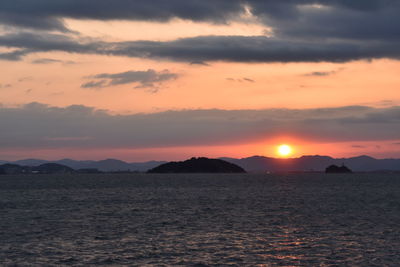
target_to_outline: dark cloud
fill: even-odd
[[[39,1],[23,0],[1,0],[0,5],[0,23],[67,32],[61,19],[66,18],[108,20],[151,20],[165,21],[175,18],[189,19],[195,21],[210,21],[216,23],[228,23],[233,20],[238,20],[246,7],[260,20],[273,29],[273,39],[262,36],[205,36],[186,38],[163,42],[145,41],[111,43],[81,38],[77,35],[63,34],[52,34],[43,32],[31,33],[26,32],[0,35],[0,45],[16,49],[16,51],[0,54],[0,60],[19,60],[27,54],[38,52],[59,51],[78,53],[110,55],[179,61],[197,64],[205,64],[210,61],[259,62],[343,62],[363,59],[367,60],[385,58],[400,59],[400,15],[400,0],[285,0],[205,0],[201,1],[193,0],[156,0],[152,1],[136,0],[115,0],[112,4],[107,0],[43,0]]]
[[[48,30],[56,30],[62,32],[71,32],[64,24],[62,19],[52,17],[51,14],[44,16],[38,16],[33,14],[13,13],[9,13],[5,10],[3,8],[7,1],[0,1],[0,24],[3,24],[11,26],[31,29]],[[34,3],[31,1],[32,5]]]
[[[267,25],[272,26],[276,35],[300,38],[304,40],[310,38],[374,39],[381,40],[399,39],[400,28],[396,26],[400,23],[399,13],[400,5],[399,0],[262,0],[185,0],[155,0],[151,1],[143,0],[113,0],[112,4],[107,0],[42,0],[38,1],[26,0],[1,0],[0,5],[0,23],[8,25],[46,30],[68,31],[63,22],[64,18],[107,20],[166,21],[176,18],[198,21],[207,21],[215,23],[228,23],[234,20],[240,20],[240,15],[245,12],[246,7],[250,9],[253,15],[264,21]]]
[[[158,72],[152,69],[148,69],[147,71],[129,71],[121,73],[109,74],[107,73],[99,74],[89,77],[95,79],[95,80],[84,84],[80,87],[85,88],[100,88],[119,85],[126,84],[137,84],[136,88],[156,88],[165,82],[170,80],[177,79],[179,75],[175,73],[172,73],[167,70],[162,71]]]
[[[28,54],[29,54],[29,52],[28,50],[20,49],[22,50],[18,50],[10,52],[0,53],[0,60],[14,61],[18,61],[22,60],[22,58]],[[27,45],[29,45],[28,43]]]
[[[111,4],[109,0],[42,0],[38,1],[26,0],[2,0],[0,3],[0,22],[9,25],[48,30],[68,31],[62,20],[64,18],[107,20],[134,20],[157,21],[166,21],[175,18],[186,19],[196,21],[206,21],[224,23],[243,11],[242,1],[233,0],[189,0],[185,1],[179,0],[154,0],[150,1],[146,0],[113,0]]]
[[[269,16],[265,17],[266,21],[274,28],[277,35],[284,38],[288,37],[293,38],[308,39],[339,39],[365,41],[367,40],[380,42],[399,41],[400,28],[396,26],[400,23],[400,17],[398,16],[400,9],[400,2],[389,0],[378,0],[376,1],[346,1],[318,1],[326,6],[322,8],[304,7],[303,8],[297,7],[297,16],[292,16],[290,19],[284,18],[271,19]]]
[[[28,53],[39,52],[62,51],[73,53],[93,53],[100,52],[103,44],[101,42],[91,41],[84,41],[61,34],[40,33],[22,32],[17,33],[7,34],[0,36],[0,46],[9,47],[19,49],[20,52]]]
[[[202,37],[186,38],[164,42],[144,41],[115,43],[110,53],[115,55],[161,59],[192,62],[193,61],[224,61],[247,62],[321,62],[325,61],[334,62],[343,62],[362,59],[389,58],[400,58],[400,50],[398,45],[390,44],[381,44],[361,42],[313,42],[290,40],[285,40],[260,36],[245,37],[241,36],[200,36]]]
[[[58,34],[42,34],[20,33],[0,36],[0,45],[20,50],[22,54],[39,52],[60,51],[74,53],[109,55],[190,62],[224,61],[241,62],[341,62],[363,59],[392,58],[398,59],[400,55],[400,46],[393,44],[389,44],[362,42],[358,43],[352,42],[310,42],[283,40],[261,36],[244,37],[240,36],[207,36],[188,38],[162,42],[150,41],[121,42],[109,43],[86,39],[82,40]]]
[[[78,105],[61,108],[53,107],[37,103],[32,103],[18,108],[0,107],[0,122],[2,126],[0,133],[0,148],[40,148],[87,147],[108,148],[125,147],[123,148],[205,145],[216,145],[240,143],[266,139],[288,133],[299,138],[308,138],[316,142],[321,141],[333,142],[342,141],[399,140],[400,127],[400,107],[384,108],[380,109],[360,106],[336,108],[296,110],[292,109],[244,110],[195,110],[169,111],[152,114],[112,115],[105,111]]]

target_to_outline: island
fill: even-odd
[[[235,164],[223,160],[217,159],[211,159],[203,157],[198,158],[192,158],[188,160],[179,162],[171,162],[163,164],[148,171],[148,173],[247,173],[244,169]]]
[[[326,168],[325,173],[352,173],[352,171],[347,167],[343,164],[343,165],[339,167],[340,166],[334,165],[330,165],[330,166]]]
[[[38,166],[19,166],[21,165],[7,163],[7,164],[0,165],[0,175],[6,175],[29,174],[52,174],[71,173],[75,173],[75,170],[67,166],[55,163],[48,163],[42,164]]]

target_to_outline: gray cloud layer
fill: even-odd
[[[0,54],[0,59],[17,60],[30,53],[49,51],[63,51],[73,53],[86,53],[192,62],[223,61],[248,62],[318,62],[322,61],[339,62],[362,59],[389,58],[398,59],[400,55],[400,22],[400,0],[265,0],[172,0],[168,1],[162,0],[147,1],[143,0],[98,0],[43,0],[39,1],[23,0],[1,0],[0,5],[0,23],[28,28],[47,30],[57,30],[62,34],[50,34],[45,32],[9,34],[0,36],[0,45],[17,49],[13,52]],[[166,42],[143,41],[135,42],[108,43],[95,40],[73,38],[64,33],[69,31],[63,23],[62,18],[109,20],[154,20],[165,21],[175,18],[189,19],[195,21],[210,21],[216,23],[227,23],[240,17],[246,7],[265,24],[273,27],[274,39],[263,36],[246,37],[242,36],[206,36],[182,39]]]
[[[1,0],[0,5],[0,22],[12,25],[44,29],[58,29],[62,31],[66,29],[62,22],[62,18],[109,20],[136,20],[165,21],[175,18],[179,18],[197,21],[227,22],[236,18],[248,7],[254,15],[263,18],[269,22],[274,21],[294,21],[293,25],[299,25],[300,29],[305,24],[314,24],[314,22],[338,22],[332,25],[325,25],[329,29],[339,28],[351,30],[353,26],[347,22],[353,22],[372,21],[367,25],[362,25],[355,23],[354,27],[368,28],[367,26],[374,26],[370,31],[383,26],[390,26],[384,23],[397,17],[399,5],[397,0],[280,0],[180,0],[115,0],[111,2],[107,0],[42,0],[38,1],[26,0]],[[329,9],[323,12],[319,11],[317,16],[312,10],[303,7],[313,4],[323,5]],[[397,30],[393,22],[391,30]],[[333,19],[333,15],[340,16]]]
[[[382,108],[374,108],[362,106],[354,106],[335,108],[297,110],[285,109],[250,110],[195,110],[173,111],[151,114],[117,115],[111,115],[104,111],[77,105],[64,108],[53,107],[37,103],[33,103],[17,108],[11,108],[0,106],[0,121],[2,128],[0,135],[0,148],[37,148],[90,147],[109,148],[124,147],[128,148],[174,146],[207,145],[215,145],[230,144],[262,140],[282,134],[295,136],[301,138],[310,138],[314,141],[325,141],[329,142],[342,141],[395,140],[400,139],[400,107]]]
[[[243,12],[243,7],[241,1],[231,0],[154,0],[151,1],[145,0],[42,0],[38,1],[26,0],[2,0],[0,3],[0,22],[11,25],[50,30],[56,30],[65,31],[67,30],[61,19],[66,18],[106,20],[136,20],[159,21],[166,21],[175,18],[179,18],[197,21],[207,21],[224,23],[232,18],[237,14]]]
[[[20,50],[12,52],[11,56],[7,54],[0,54],[0,58],[12,60],[19,60],[26,54],[38,52],[61,51],[65,52],[147,58],[189,62],[197,61],[201,62],[210,61],[257,62],[320,62],[324,61],[335,62],[345,62],[350,60],[384,58],[391,58],[398,59],[400,55],[400,49],[397,43],[343,42],[311,42],[291,40],[283,40],[261,36],[246,37],[240,36],[206,36],[190,38],[184,38],[172,41],[161,42],[151,41],[142,41],[110,43],[85,39],[78,39],[58,34],[44,34],[38,35],[30,33],[18,33],[0,36],[0,46],[15,48]]]
[[[138,84],[135,88],[156,88],[166,81],[172,80],[178,78],[178,74],[172,73],[167,70],[162,71],[158,72],[152,69],[150,69],[146,71],[129,71],[121,73],[109,74],[108,73],[98,74],[91,77],[96,80],[94,80],[86,83],[81,86],[83,88],[99,88],[118,85],[135,83]]]

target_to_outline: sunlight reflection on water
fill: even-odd
[[[0,176],[0,263],[4,265],[91,265],[98,264],[119,266],[124,265],[178,265],[207,266],[211,265],[264,266],[328,266],[332,265],[395,266],[400,260],[400,178],[395,175],[360,174],[348,175],[333,175],[317,174],[276,176],[254,175],[115,175],[52,176]]]

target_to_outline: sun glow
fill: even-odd
[[[279,146],[278,147],[277,152],[279,155],[279,156],[283,157],[287,157],[291,155],[293,151],[292,147],[288,145],[284,144],[283,144]]]

